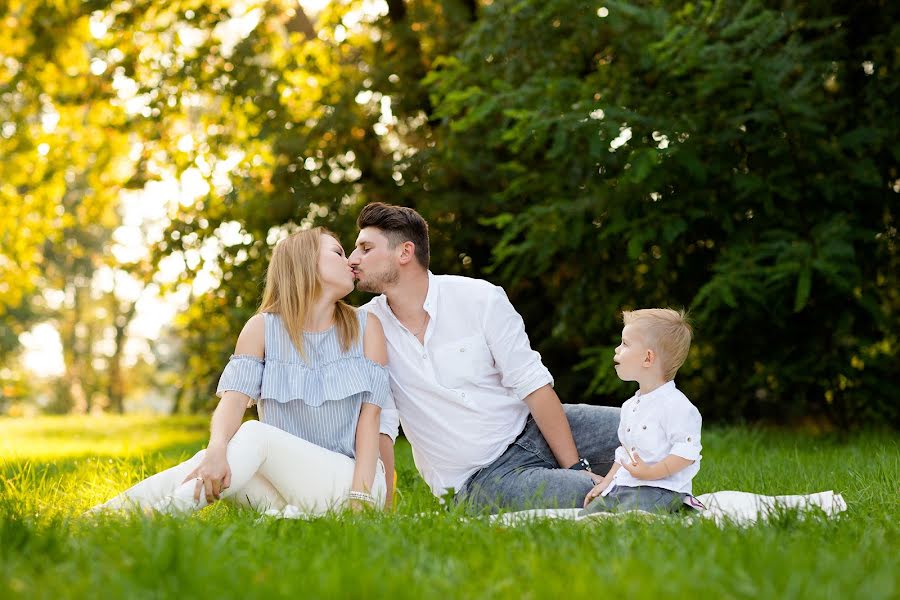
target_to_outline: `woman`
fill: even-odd
[[[151,477],[93,510],[135,507],[170,512],[194,511],[221,497],[265,511],[293,506],[314,515],[349,505],[356,510],[366,504],[381,508],[389,497],[384,466],[379,457],[379,430],[381,406],[393,406],[386,369],[387,355],[383,330],[378,319],[341,301],[354,287],[354,276],[340,243],[329,231],[317,228],[296,233],[276,244],[268,269],[261,308],[245,325],[216,390],[220,400],[212,418],[209,445],[188,461]],[[241,423],[245,409],[258,402],[260,420]]]

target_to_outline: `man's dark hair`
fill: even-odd
[[[360,213],[357,220],[357,225],[360,230],[370,226],[382,231],[390,241],[392,248],[403,242],[410,241],[415,245],[415,257],[422,266],[427,269],[430,261],[430,253],[428,225],[424,218],[415,210],[411,208],[386,204],[378,201],[365,206]]]

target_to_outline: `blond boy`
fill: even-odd
[[[635,395],[623,404],[618,431],[620,445],[616,451],[614,464],[605,477],[585,497],[583,514],[637,510],[652,512],[674,512],[682,509],[692,493],[691,481],[699,469],[701,445],[700,438],[702,421],[699,411],[675,385],[674,377],[687,356],[692,336],[692,329],[683,312],[666,309],[646,309],[623,312],[624,325],[621,344],[616,348],[614,357],[616,373],[623,381],[636,381],[640,386]]]

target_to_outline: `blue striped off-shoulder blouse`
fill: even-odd
[[[363,334],[348,352],[342,352],[335,327],[319,333],[303,332],[306,361],[297,352],[279,315],[263,312],[265,325],[265,360],[249,355],[232,355],[220,379],[216,393],[220,397],[227,391],[239,391],[252,399],[249,405],[258,404],[259,421],[272,425],[319,446],[355,458],[355,433],[362,403],[366,402],[383,407],[392,403],[387,368],[365,357],[362,344]],[[360,310],[357,314],[362,335],[365,331],[367,312]]]

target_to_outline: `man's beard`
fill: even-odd
[[[357,280],[357,289],[363,291],[373,293],[383,293],[385,288],[396,283],[399,279],[399,269],[394,266],[386,269],[379,273],[369,273],[365,281],[361,280]]]

